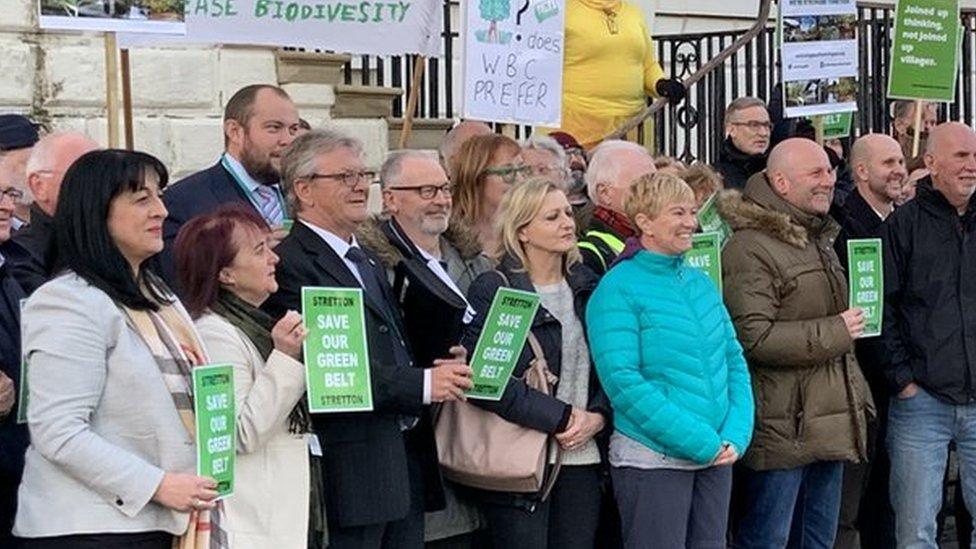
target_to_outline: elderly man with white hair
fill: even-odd
[[[35,200],[30,209],[30,224],[16,233],[3,249],[11,273],[28,295],[50,279],[56,267],[53,221],[62,182],[69,167],[82,155],[98,148],[98,144],[84,134],[71,132],[49,134],[38,141],[26,163],[26,183]]]
[[[562,146],[554,139],[545,135],[533,135],[524,141],[521,146],[521,152],[524,163],[532,168],[532,175],[544,178],[557,185],[565,191],[568,191],[570,175],[567,156]]]
[[[623,205],[631,184],[643,175],[652,174],[656,171],[653,158],[646,149],[634,143],[611,139],[599,145],[592,153],[586,174],[587,192],[595,207],[591,223],[581,237],[578,244],[584,263],[600,275],[606,272],[624,247],[626,239],[636,235],[636,230],[625,214]]]

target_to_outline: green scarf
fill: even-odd
[[[230,291],[220,289],[216,302],[211,306],[211,310],[225,319],[243,332],[254,345],[263,359],[267,360],[274,348],[271,331],[276,321],[265,312],[246,302]],[[289,431],[293,433],[302,433],[309,432],[310,423],[307,400],[307,396],[303,396],[289,415]]]

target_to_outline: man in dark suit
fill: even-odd
[[[17,424],[17,390],[21,384],[20,373],[21,360],[19,319],[20,311],[20,302],[26,295],[7,270],[4,259],[0,255],[0,547],[10,547],[13,543],[11,532],[16,511],[17,493],[24,465],[24,455],[29,440],[26,424]],[[6,242],[10,237],[16,196],[20,194],[19,190],[9,183],[0,182],[0,242]]]
[[[10,272],[24,290],[30,294],[54,275],[57,268],[54,238],[53,220],[61,187],[66,171],[79,158],[86,153],[100,148],[97,143],[84,134],[71,132],[48,134],[34,146],[26,165],[26,182],[35,200],[30,207],[30,223],[15,233],[0,249],[6,258]]]
[[[307,286],[362,288],[374,407],[372,412],[313,415],[313,429],[323,442],[323,487],[331,548],[423,548],[425,487],[423,471],[431,457],[407,444],[405,432],[415,428],[426,404],[462,398],[463,391],[470,387],[471,369],[459,358],[435,361],[433,365],[415,365],[408,347],[398,308],[378,259],[361,249],[353,234],[366,217],[367,187],[375,174],[364,169],[360,142],[330,131],[313,131],[298,138],[283,160],[282,174],[286,196],[298,219],[292,230],[275,250],[281,259],[275,274],[280,288],[264,305],[273,316],[301,307],[301,288]]]
[[[884,442],[887,430],[887,412],[890,393],[881,371],[879,338],[867,338],[854,342],[857,360],[871,389],[878,411],[878,419],[869,428],[870,463],[845,464],[841,507],[835,547],[894,547],[894,515],[889,499],[888,483],[890,463]],[[833,205],[831,214],[842,228],[834,244],[835,250],[844,268],[848,268],[847,242],[851,239],[880,238],[883,222],[894,210],[894,201],[899,195],[907,176],[903,154],[900,146],[893,138],[880,134],[867,134],[856,140],[851,150],[850,165],[856,186],[842,206]]]
[[[292,142],[300,130],[300,121],[297,110],[285,91],[272,85],[251,85],[238,90],[226,104],[224,115],[225,152],[215,165],[175,183],[166,189],[163,199],[169,213],[164,225],[164,250],[159,259],[159,269],[166,280],[172,284],[176,278],[173,269],[172,247],[179,229],[192,217],[211,211],[222,204],[230,202],[243,202],[252,206],[276,231],[277,240],[284,236],[283,227],[287,214],[279,184],[281,157],[285,148]]]

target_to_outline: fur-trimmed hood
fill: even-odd
[[[839,233],[839,225],[828,215],[819,216],[808,214],[799,210],[774,193],[763,171],[751,177],[743,191],[733,190],[722,191],[717,200],[717,205],[720,215],[734,231],[751,229],[767,234],[783,242],[800,249],[805,248],[809,243],[810,237],[826,237],[832,241]]]
[[[387,269],[392,269],[404,258],[403,253],[394,245],[390,241],[384,233],[382,227],[388,218],[372,216],[360,225],[355,234],[357,241],[375,253]],[[457,250],[462,259],[467,260],[478,256],[482,252],[476,236],[472,230],[452,222],[447,230],[441,237],[441,246],[448,245]]]

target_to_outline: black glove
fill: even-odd
[[[655,85],[655,90],[660,96],[668,99],[670,103],[675,104],[679,103],[686,97],[686,90],[684,85],[681,80],[676,78],[665,79],[661,78]]]

